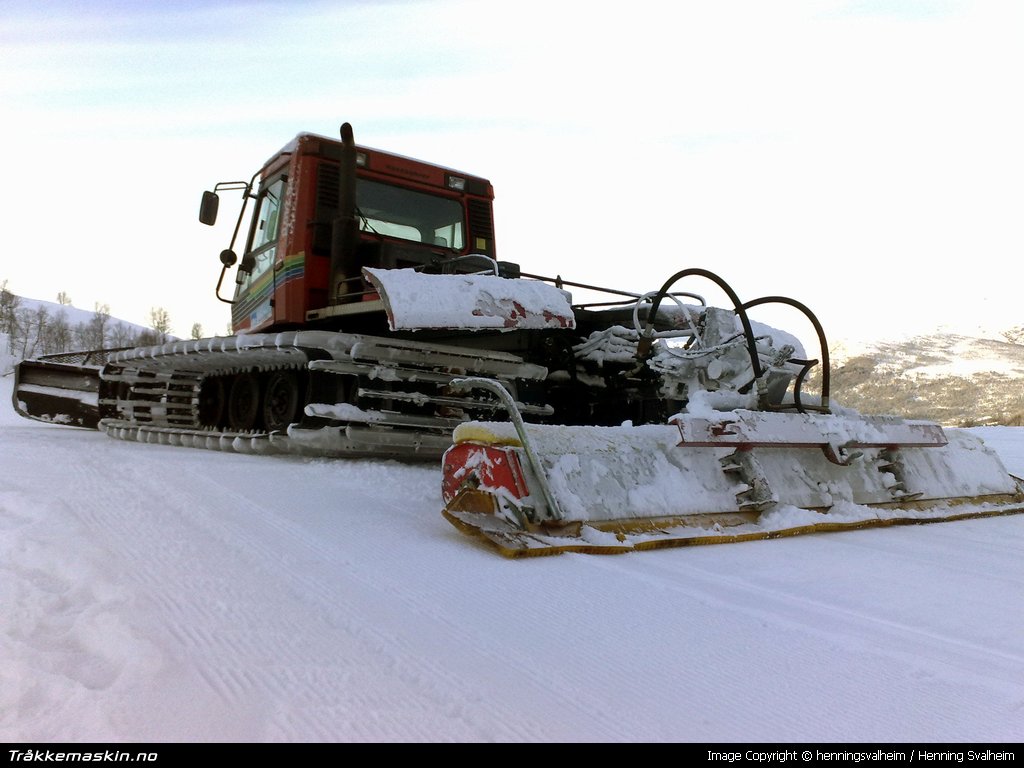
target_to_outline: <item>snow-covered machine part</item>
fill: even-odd
[[[99,421],[99,373],[113,350],[93,350],[80,352],[52,354],[29,360],[23,360],[15,367],[12,400],[15,411],[23,417],[58,424],[95,429]]]
[[[1024,512],[1024,487],[976,437],[931,423],[865,415],[830,405],[828,354],[823,329],[807,306],[781,296],[743,303],[723,280],[703,269],[677,272],[654,296],[646,321],[596,332],[573,350],[588,365],[626,364],[632,349],[635,374],[656,372],[664,402],[681,405],[661,423],[565,426],[531,425],[516,417],[513,397],[500,397],[511,421],[460,424],[442,461],[443,515],[460,530],[480,537],[509,557],[565,552],[617,553],[661,547],[732,542],[830,530],[939,521]],[[822,366],[819,394],[811,399],[801,392],[805,375],[820,360],[808,360],[795,338],[752,322],[746,311],[769,302],[800,309],[817,333]],[[691,275],[712,279],[731,297],[732,310],[700,305],[699,311],[677,302],[675,321],[658,331],[659,306],[677,280]],[[500,384],[469,378],[453,381],[456,388],[496,390]]]
[[[537,281],[505,278],[494,274],[427,274],[411,268],[392,270],[363,267],[363,275],[378,293],[384,305],[391,330],[446,329],[571,329],[576,326],[569,295],[552,285]]]
[[[576,428],[526,424],[520,431],[505,422],[460,424],[443,459],[444,516],[459,529],[482,538],[509,557],[575,552],[609,554],[662,547],[722,543],[854,528],[943,521],[1024,512],[1024,490],[980,440],[961,430],[944,431],[937,425],[847,414],[843,416],[737,411],[713,421],[680,413],[669,425]]]
[[[574,349],[579,359],[595,364],[625,363],[631,351],[638,370],[657,371],[665,401],[681,405],[661,423],[553,427],[516,420],[458,425],[443,460],[443,515],[460,530],[480,537],[509,557],[565,552],[618,553],[662,547],[733,542],[831,530],[941,521],[1024,512],[1024,487],[975,436],[927,422],[864,415],[830,405],[827,343],[817,318],[803,304],[780,296],[743,303],[717,275],[695,268],[678,273],[654,296],[646,322],[599,331]],[[804,376],[819,360],[807,360],[799,343],[789,335],[752,322],[746,311],[767,302],[799,308],[817,332],[822,366],[820,393],[812,399],[801,393]],[[676,305],[672,327],[656,331],[652,318],[661,318],[659,305],[677,280],[692,275],[713,279],[731,297],[733,309]],[[456,387],[494,390],[499,384],[469,378],[454,382]],[[514,412],[512,397],[502,397],[503,406]]]

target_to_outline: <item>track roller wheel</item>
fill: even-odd
[[[298,420],[300,401],[300,391],[299,378],[296,372],[291,370],[279,370],[266,375],[262,411],[264,427],[270,432],[284,430],[292,423]]]
[[[198,415],[200,426],[218,427],[223,425],[226,402],[226,396],[224,382],[221,377],[209,377],[202,382],[199,394]]]
[[[237,430],[249,430],[255,427],[260,411],[260,389],[258,377],[251,373],[240,373],[233,379],[227,401],[228,419],[228,427]]]

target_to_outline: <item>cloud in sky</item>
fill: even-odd
[[[10,151],[11,179],[0,200],[11,221],[2,278],[18,293],[46,299],[65,289],[81,307],[102,301],[126,319],[145,322],[150,306],[166,306],[180,334],[198,319],[209,332],[223,332],[228,310],[212,297],[224,235],[195,223],[199,192],[219,180],[245,178],[299,130],[335,135],[342,120],[352,121],[359,141],[488,176],[496,184],[499,255],[532,271],[640,291],[656,288],[674,271],[694,265],[716,270],[746,296],[790,294],[818,311],[832,336],[978,320],[1014,324],[1011,260],[1020,255],[1024,123],[1017,106],[1024,10],[1015,2],[759,2],[505,3],[435,0],[426,2],[317,2],[7,3],[0,38],[0,139]]]

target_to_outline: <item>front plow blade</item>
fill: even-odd
[[[24,417],[46,422],[96,429],[99,419],[99,390],[101,366],[77,361],[70,361],[73,355],[56,356],[61,359],[44,358],[21,361],[15,368],[15,378],[12,399],[14,410]]]
[[[479,537],[508,557],[571,553],[613,554],[665,547],[728,543],[841,530],[947,521],[1024,512],[1024,495],[1020,482],[1008,474],[996,455],[968,432],[945,432],[935,425],[870,417],[759,413],[754,416],[725,415],[710,429],[707,420],[681,416],[686,424],[615,428],[526,426],[527,451],[520,436],[505,423],[475,423],[459,426],[443,464],[444,516],[461,531]]]

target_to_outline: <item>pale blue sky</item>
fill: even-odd
[[[437,0],[426,2],[0,2],[0,134],[12,171],[0,197],[9,224],[0,276],[19,294],[52,300],[63,289],[82,308],[104,301],[118,317],[145,323],[150,306],[166,306],[180,335],[198,320],[208,332],[224,332],[229,312],[212,294],[228,232],[204,228],[195,221],[200,192],[217,181],[249,177],[262,161],[301,130],[333,135],[345,119],[354,124],[358,141],[487,176],[495,183],[499,255],[532,271],[638,291],[654,289],[678,269],[695,266],[716,270],[747,299],[768,293],[792,295],[818,311],[831,337],[869,338],[944,324],[1006,327],[1024,321],[1014,289],[1023,236],[1024,119],[1019,106],[1024,59],[1024,4],[1013,2],[856,2],[600,2]]]

